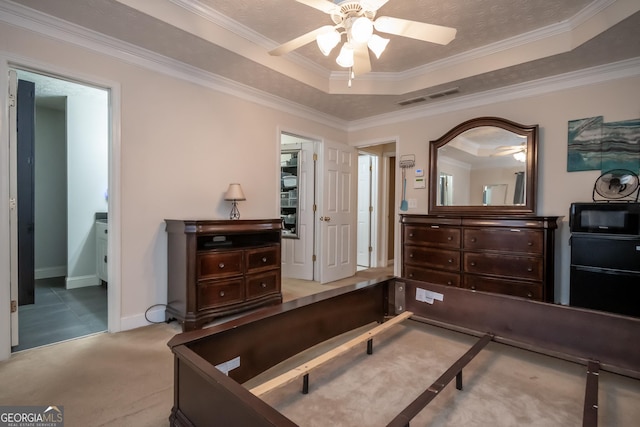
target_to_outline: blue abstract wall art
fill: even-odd
[[[598,170],[604,172],[614,169],[627,169],[636,173],[640,173],[640,119],[612,122],[604,122],[602,116],[568,121],[568,155],[567,172],[577,171]]]

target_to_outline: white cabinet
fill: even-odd
[[[108,282],[108,259],[107,255],[108,251],[108,230],[107,223],[103,221],[96,221],[96,274],[99,279],[104,282]]]

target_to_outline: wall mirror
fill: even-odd
[[[505,119],[494,117],[481,117],[464,122],[452,129],[440,138],[430,142],[430,169],[429,214],[535,214],[536,204],[538,125],[526,126]]]

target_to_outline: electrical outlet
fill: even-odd
[[[417,199],[408,199],[408,202],[409,208],[417,208]]]

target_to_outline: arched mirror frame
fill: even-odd
[[[429,193],[428,204],[429,214],[486,215],[498,215],[507,214],[520,215],[535,214],[536,210],[537,186],[537,160],[538,138],[538,125],[527,126],[498,117],[480,117],[461,123],[439,138],[430,142]],[[468,130],[483,126],[492,126],[501,128],[526,138],[525,195],[525,203],[520,205],[490,206],[443,206],[437,205],[438,165],[438,149],[444,146],[456,137]]]

